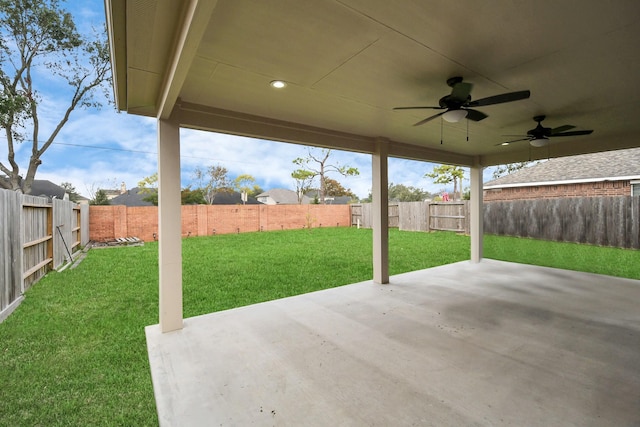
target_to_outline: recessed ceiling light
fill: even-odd
[[[281,89],[287,86],[286,82],[279,80],[274,80],[270,82],[270,84],[273,88],[280,89]]]
[[[510,144],[510,142],[504,142],[500,145],[505,146],[511,145]]]

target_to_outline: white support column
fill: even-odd
[[[470,170],[471,198],[470,203],[470,222],[471,244],[471,262],[476,263],[480,262],[483,257],[483,170],[484,168],[476,161],[474,166]]]
[[[389,284],[389,262],[388,258],[389,240],[388,197],[388,141],[384,139],[378,139],[376,142],[375,152],[372,156],[372,173],[373,177],[372,188],[372,210],[373,246],[373,282],[381,284]]]
[[[170,119],[158,119],[158,190],[159,254],[159,318],[160,328],[163,333],[181,329],[183,325],[182,288],[181,207],[180,152],[180,142],[179,125]]]

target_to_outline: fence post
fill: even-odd
[[[51,206],[47,207],[47,222],[46,229],[47,235],[52,237],[47,242],[47,258],[52,260],[51,263],[51,268],[53,269],[55,265],[54,252],[54,226],[53,203]]]

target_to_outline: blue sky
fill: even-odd
[[[154,119],[119,113],[105,101],[102,109],[76,110],[54,143],[44,155],[35,179],[46,179],[58,184],[70,181],[82,195],[89,197],[99,188],[119,188],[122,181],[129,188],[136,187],[140,180],[157,170],[156,123]],[[181,170],[183,187],[190,183],[195,168],[219,165],[226,167],[231,180],[241,174],[250,174],[264,190],[275,188],[296,188],[290,173],[297,167],[291,162],[296,158],[306,156],[308,148],[296,145],[197,131],[181,130]],[[62,85],[45,72],[36,72],[34,79],[40,79],[39,88],[46,87],[40,107],[41,131],[40,139],[44,139],[58,120],[62,109],[67,107],[69,96]],[[434,183],[423,175],[431,171],[435,164],[398,159],[389,159],[389,182],[422,188],[435,194],[445,190],[444,186]],[[358,168],[361,175],[353,177],[330,176],[362,198],[367,196],[371,188],[371,155],[333,151],[331,157],[334,163]],[[104,22],[104,8],[102,0],[72,0],[62,5],[74,15],[76,24],[81,32],[90,32],[92,27],[101,27]],[[22,172],[26,171],[30,148],[29,142],[16,151]],[[0,144],[0,160],[6,163],[7,153],[6,146]],[[484,179],[489,179],[491,174],[487,172]],[[466,179],[463,188],[470,184]]]

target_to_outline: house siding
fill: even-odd
[[[603,181],[583,183],[562,184],[554,185],[542,185],[488,189],[484,191],[484,202],[498,201],[521,200],[575,197],[623,196],[631,196],[631,187],[629,179],[619,181]]]

